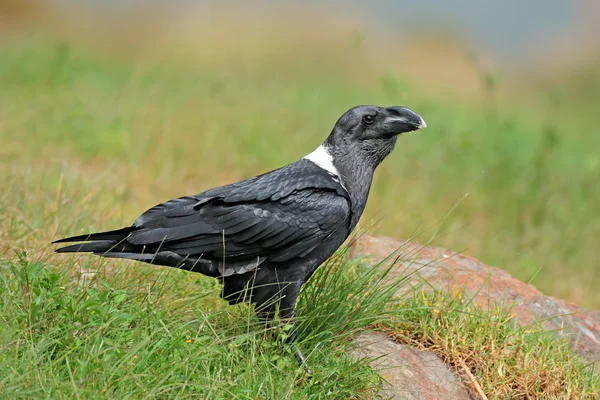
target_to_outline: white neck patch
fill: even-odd
[[[331,174],[332,174],[339,178],[340,175],[333,163],[333,158],[331,155],[323,145],[320,145],[317,149],[303,158],[311,161]]]

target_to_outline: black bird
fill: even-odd
[[[218,278],[224,284],[222,295],[232,305],[244,300],[254,302],[259,317],[271,319],[279,308],[279,318],[292,320],[300,288],[323,262],[330,257],[345,240],[357,224],[366,204],[375,169],[394,148],[398,135],[426,127],[424,120],[410,109],[403,107],[358,106],[349,110],[340,117],[329,136],[314,152],[291,164],[249,179],[209,190],[196,195],[178,198],[155,206],[136,219],[133,225],[112,231],[80,235],[59,240],[53,243],[86,242],[56,249],[57,253],[88,252],[105,257],[130,259],[187,270]]]

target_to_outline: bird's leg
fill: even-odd
[[[304,355],[295,343],[298,336],[298,331],[294,314],[294,310],[286,313],[281,316],[282,324],[290,327],[285,343],[294,347],[295,349],[294,356],[297,358],[299,365],[304,367],[305,371],[302,380],[303,382],[307,375],[312,377],[312,372],[308,364]]]
[[[297,291],[287,292],[279,301],[268,306],[259,307],[257,310],[257,315],[260,320],[265,322],[265,325],[271,324],[278,314],[281,327],[286,335],[284,344],[290,346],[294,351],[294,355],[300,366],[304,367],[305,371],[303,376],[301,382],[305,380],[307,376],[312,376],[312,372],[307,363],[306,358],[297,345],[298,332],[294,310],[296,303]]]

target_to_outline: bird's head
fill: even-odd
[[[366,106],[358,106],[349,110],[340,117],[324,144],[332,154],[339,158],[345,158],[344,156],[360,157],[370,164],[374,169],[392,151],[399,135],[426,127],[425,121],[415,112],[405,107],[395,106],[390,107]]]

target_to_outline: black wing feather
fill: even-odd
[[[278,170],[244,181],[210,190],[195,196],[186,196],[157,205],[140,216],[131,227],[105,234],[111,237],[96,233],[98,239],[117,237],[124,242],[123,257],[148,261],[143,257],[132,257],[133,253],[162,254],[156,258],[158,264],[163,258],[170,264],[183,260],[219,263],[220,275],[225,276],[231,273],[242,273],[257,267],[257,261],[283,262],[299,256],[305,256],[332,234],[342,228],[349,235],[350,207],[348,195],[344,188],[325,171],[308,160],[301,160]],[[90,245],[89,250],[97,253],[99,248]],[[80,240],[87,240],[88,236],[82,235]],[[111,249],[110,256],[116,251]]]

